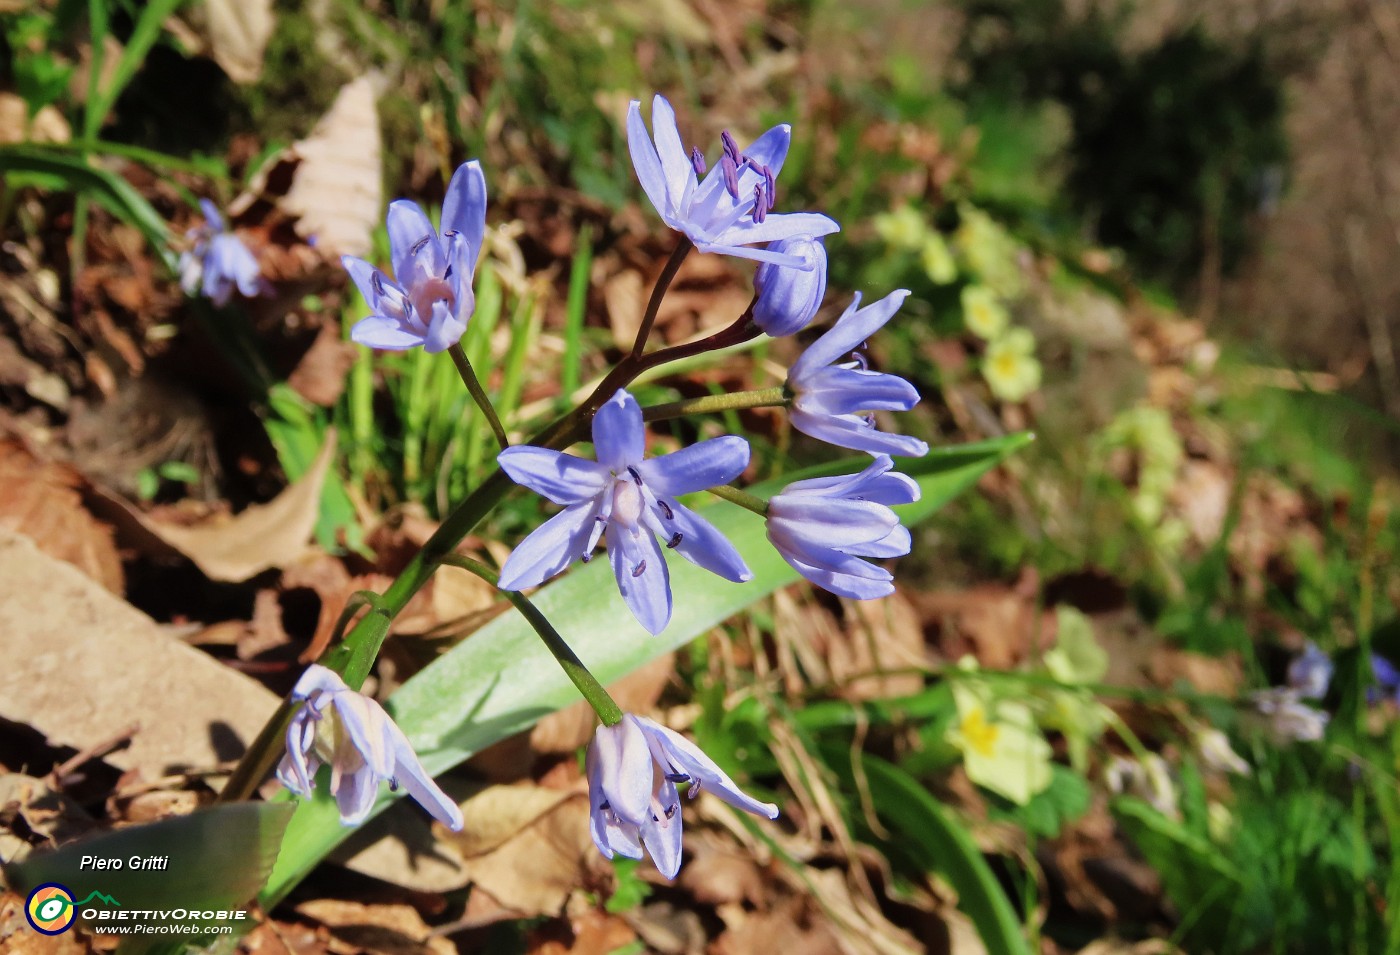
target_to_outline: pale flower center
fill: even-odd
[[[455,298],[451,285],[445,279],[436,277],[423,277],[414,283],[410,291],[410,300],[417,315],[425,323],[431,320],[433,305],[436,301],[442,300],[446,302],[450,310],[455,308]]]
[[[645,502],[640,488],[633,482],[622,477],[614,482],[613,505],[611,516],[613,520],[629,528],[635,527],[643,512]]]

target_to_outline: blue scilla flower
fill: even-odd
[[[404,350],[420,346],[430,353],[440,352],[459,342],[475,306],[472,277],[485,232],[486,182],[478,162],[474,160],[459,167],[449,184],[442,209],[442,231],[440,235],[420,206],[406,199],[390,203],[386,219],[394,276],[392,280],[366,261],[347,255],[340,260],[370,306],[371,314],[351,329],[351,338],[358,343],[380,350]]]
[[[186,234],[196,242],[191,249],[181,254],[178,264],[182,288],[189,295],[200,293],[221,308],[228,303],[235,288],[247,297],[255,297],[269,290],[268,283],[262,278],[258,261],[240,239],[227,229],[224,219],[212,201],[202,198],[199,203],[205,219],[205,225],[191,230]]]
[[[335,671],[313,663],[293,688],[291,699],[300,704],[287,728],[285,755],[276,771],[279,779],[289,790],[303,797],[312,796],[314,778],[323,761],[331,765],[330,787],[344,825],[358,825],[367,819],[377,798],[380,781],[388,781],[392,789],[401,786],[434,817],[458,832],[464,824],[460,809],[427,774],[403,733],[377,702],[349,688]]]
[[[1371,655],[1372,672],[1377,684],[1367,690],[1367,702],[1373,705],[1388,697],[1400,705],[1400,671],[1386,658],[1378,654]]]
[[[900,289],[862,309],[860,292],[833,327],[809,346],[789,371],[787,386],[794,396],[790,415],[791,425],[807,435],[837,446],[877,454],[921,456],[928,452],[928,444],[914,437],[881,432],[877,429],[873,412],[880,410],[907,411],[921,400],[918,391],[902,377],[868,370],[862,354],[851,355],[891,319],[909,293]]]
[[[732,481],[747,467],[750,450],[746,440],[732,435],[703,441],[669,455],[645,459],[645,432],[641,409],[633,397],[621,389],[593,416],[592,433],[597,462],[547,449],[520,445],[501,451],[497,461],[513,480],[564,506],[564,510],[541,525],[514,550],[502,570],[498,586],[509,591],[537,585],[564,570],[574,559],[588,561],[605,530],[608,554],[622,597],[638,621],[652,634],[660,633],[669,622],[672,606],[668,571],[662,544],[697,565],[734,582],[748,581],[753,576],[732,544],[708,522],[678,502],[675,497]]]
[[[798,235],[821,236],[840,230],[835,220],[817,213],[770,214],[776,199],[776,181],[790,145],[790,126],[776,125],[743,151],[727,132],[722,135],[723,151],[717,164],[705,175],[705,159],[697,148],[687,155],[669,102],[659,94],[654,97],[652,109],[653,134],[649,134],[641,115],[640,101],[631,101],[627,119],[628,144],[634,168],[649,199],[668,226],[686,235],[698,249],[803,269],[810,268],[800,257],[777,250],[752,248],[756,244],[775,242]]]
[[[600,726],[587,752],[586,765],[590,796],[590,832],[601,854],[610,859],[617,855],[640,860],[645,846],[662,875],[672,880],[680,869],[682,853],[682,823],[677,783],[689,783],[688,796],[693,798],[704,789],[736,808],[774,820],[778,814],[777,806],[751,798],[697,746],[679,734],[647,718],[626,714],[616,726]]]
[[[827,257],[821,238],[803,235],[781,240],[770,245],[769,250],[799,257],[808,265],[806,269],[792,268],[768,262],[759,263],[754,280],[757,297],[753,312],[753,320],[768,336],[779,337],[794,334],[807,326],[816,315],[825,294],[827,273]]]
[[[892,471],[893,463],[888,455],[878,454],[866,469],[856,474],[809,479],[791,483],[768,502],[767,536],[786,561],[811,582],[835,594],[855,599],[874,599],[893,593],[893,577],[887,570],[863,559],[903,556],[911,550],[910,532],[900,524],[890,505],[911,503],[920,499],[919,485],[908,476]]]

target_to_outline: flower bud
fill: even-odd
[[[809,236],[796,236],[771,243],[768,247],[770,251],[799,256],[813,268],[807,271],[766,262],[759,265],[755,277],[758,300],[754,308],[754,320],[769,336],[778,337],[794,334],[811,322],[824,297],[826,282],[827,260],[822,239]]]

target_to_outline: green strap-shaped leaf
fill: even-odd
[[[444,772],[488,746],[519,731],[578,699],[577,692],[521,615],[513,613],[500,616],[405,683],[390,699],[389,708],[431,774]],[[619,597],[606,560],[575,568],[558,581],[539,590],[532,599],[602,683],[614,681],[660,655],[682,645],[775,590],[798,579],[798,575],[767,541],[762,517],[722,501],[704,509],[704,515],[741,551],[755,577],[745,584],[731,584],[681,559],[670,562],[674,608],[670,626],[660,636],[652,636],[637,624]],[[905,471],[920,480],[922,501],[902,509],[906,522],[924,519],[973,483],[980,475],[1031,439],[1020,433],[997,440],[935,451],[921,460],[902,462]],[[267,908],[278,901],[351,831],[340,824],[334,802],[320,789],[316,797],[299,805],[274,872],[261,898]],[[852,471],[866,465],[869,459],[843,461],[822,471]],[[400,794],[383,793],[376,812]]]

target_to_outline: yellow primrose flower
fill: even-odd
[[[999,794],[1019,805],[1025,805],[1033,796],[1047,788],[1051,781],[1051,747],[1036,728],[1030,709],[1022,703],[1003,701],[993,702],[983,689],[960,679],[951,687],[959,719],[947,732],[947,740],[962,752],[967,775],[976,784]]]
[[[982,365],[982,373],[992,392],[1000,400],[1014,402],[1020,401],[1039,388],[1042,378],[1042,367],[1034,355],[1034,338],[1027,329],[1013,327],[991,342],[985,354]]]
[[[1009,320],[1007,311],[996,294],[989,288],[983,285],[968,285],[961,290],[961,302],[965,326],[978,337],[990,341],[995,339],[1005,330]]]
[[[1022,292],[1024,284],[1017,260],[1021,248],[1014,238],[994,220],[984,212],[971,206],[959,206],[960,224],[953,238],[959,254],[970,270],[978,276],[982,282],[1010,299]]]
[[[957,265],[947,242],[941,233],[932,229],[924,239],[920,252],[921,264],[930,280],[936,284],[941,285],[950,283],[956,279],[958,274]]]
[[[874,226],[877,233],[884,241],[892,247],[911,250],[920,248],[930,230],[924,218],[911,206],[903,205],[891,212],[874,216]]]

